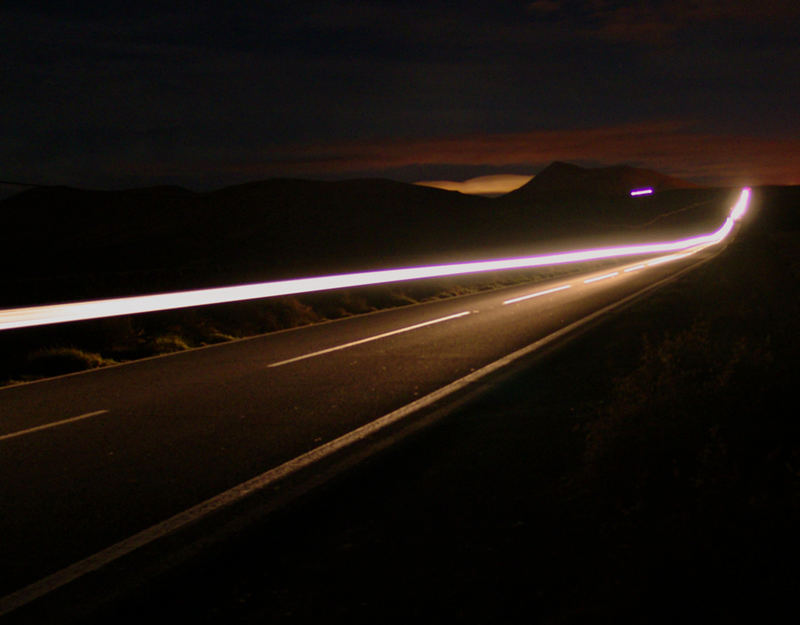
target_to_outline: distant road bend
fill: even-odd
[[[134,551],[267,488],[295,472],[443,398],[712,257],[747,209],[750,193],[745,188],[719,231],[643,252],[637,261],[628,247],[618,265],[536,285],[523,285],[374,313],[52,379],[0,389],[0,537],[0,616],[7,614]],[[15,323],[16,311],[0,311],[0,322]]]

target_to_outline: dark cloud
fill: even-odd
[[[574,130],[543,130],[508,134],[459,136],[425,139],[363,141],[335,144],[297,146],[294,150],[286,150],[281,161],[261,164],[262,171],[280,167],[285,175],[301,175],[312,171],[344,174],[348,172],[397,170],[414,165],[481,165],[487,169],[498,168],[536,171],[553,160],[569,160],[583,162],[626,162],[633,165],[652,167],[702,183],[749,184],[788,182],[800,185],[800,174],[793,156],[800,151],[800,139],[793,137],[777,140],[766,140],[751,136],[711,134],[699,131],[687,122],[663,121]],[[250,173],[259,172],[257,164]]]
[[[458,137],[531,136],[618,128],[667,119],[691,120],[699,136],[755,136],[762,151],[774,140],[778,153],[784,136],[798,134],[800,47],[797,40],[799,5],[793,2],[641,2],[502,1],[405,3],[372,0],[284,2],[264,3],[4,3],[0,10],[0,119],[2,178],[103,185],[138,184],[158,177],[193,186],[239,180],[236,176],[280,174],[296,156],[307,175],[332,175],[315,151],[302,156],[299,146],[373,145],[395,141],[409,145]],[[370,173],[364,158],[339,171]],[[426,158],[401,160],[418,172]],[[484,159],[470,164],[459,158],[458,167],[491,166]]]

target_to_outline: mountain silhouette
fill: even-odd
[[[572,164],[555,161],[538,174],[529,182],[506,196],[517,199],[551,198],[558,195],[610,197],[628,195],[633,188],[651,188],[655,191],[692,188],[697,186],[692,183],[647,169],[642,169],[624,165],[596,168],[585,168]]]
[[[0,302],[59,301],[88,298],[97,293],[112,295],[223,285],[239,281],[256,281],[387,267],[401,263],[460,259],[466,246],[479,247],[483,241],[481,224],[491,219],[494,213],[491,199],[387,180],[375,179],[332,182],[275,178],[201,193],[173,187],[105,191],[58,187],[37,187],[0,201],[0,216],[5,224],[0,237],[0,264],[9,269]]]
[[[0,307],[157,292],[394,267],[451,262],[559,251],[584,242],[616,242],[631,233],[629,227],[645,224],[694,201],[711,190],[685,188],[691,185],[656,173],[622,166],[591,170],[555,162],[521,189],[494,199],[383,179],[332,181],[276,179],[241,184],[207,192],[197,192],[178,187],[156,187],[110,191],[57,187],[35,187],[1,201],[0,266],[7,268]],[[643,199],[628,197],[629,187],[642,185],[671,190]],[[696,213],[689,210],[680,216],[693,219]]]

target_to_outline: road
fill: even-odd
[[[402,416],[404,407],[441,389],[460,390],[464,379],[562,329],[598,313],[715,255],[723,244],[693,254],[650,264],[640,259],[545,283],[529,284],[379,312],[19,386],[0,389],[0,499],[2,503],[0,559],[4,563],[0,585],[0,608],[8,610],[60,585],[58,572],[139,534],[146,543],[166,532],[159,523],[220,495],[240,485],[386,415]]]

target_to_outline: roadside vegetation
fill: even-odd
[[[800,206],[797,195],[782,204],[764,192],[742,234],[719,258],[630,309],[555,359],[562,364],[551,381],[562,394],[575,377],[588,381],[572,391],[569,401],[554,398],[551,409],[567,421],[558,465],[544,463],[552,479],[537,495],[551,507],[547,529],[555,538],[544,559],[561,560],[556,578],[547,588],[553,622],[677,622],[767,622],[791,605],[800,586],[795,535],[800,518],[800,421],[793,407],[800,350],[800,264]],[[532,396],[529,410],[539,412]]]
[[[104,358],[101,355],[69,347],[39,348],[27,355],[23,369],[31,376],[44,377],[99,367],[112,364],[116,361]]]
[[[380,310],[477,292],[525,282],[537,282],[604,264],[599,262],[577,266],[548,267],[534,270],[501,272],[326,292],[132,316],[121,317],[0,333],[0,385],[17,383],[169,353]]]

